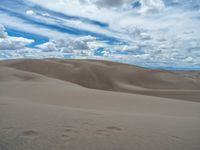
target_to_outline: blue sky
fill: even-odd
[[[200,69],[200,0],[72,0],[0,0],[0,60],[8,59],[27,58],[78,58],[101,59],[123,62],[152,68],[175,69]]]

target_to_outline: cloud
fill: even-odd
[[[42,50],[34,48],[23,48],[23,49],[11,51],[12,50],[8,50],[0,51],[0,60],[15,59],[20,59],[27,58],[36,59],[53,58],[64,58],[66,57],[62,54],[64,53],[54,52],[43,52]],[[67,57],[70,58],[70,57],[71,56]]]
[[[96,42],[96,38],[89,36],[83,36],[85,37],[73,38],[69,38],[54,40],[52,40],[48,42],[37,46],[39,48],[43,50],[44,51],[57,51],[65,53],[74,53],[78,51],[90,51],[94,49],[98,46],[99,46],[97,40]]]
[[[4,26],[0,24],[0,50],[14,50],[21,49],[34,42],[34,40],[24,38],[20,37],[12,37],[8,36],[8,35],[5,31],[5,30]]]
[[[5,31],[5,27],[4,26],[0,24],[0,38],[7,38],[8,36],[6,32]]]
[[[35,14],[36,13],[32,10],[27,10],[26,13],[27,15],[31,15],[30,16]]]
[[[141,9],[140,12],[142,13],[153,12],[157,12],[162,11],[165,7],[165,5],[163,1],[161,0],[140,0],[141,5]]]
[[[170,6],[176,7],[180,7],[184,9],[199,9],[200,7],[200,1],[198,0],[163,0],[165,4],[166,5],[172,7]]]
[[[23,48],[28,45],[34,42],[34,40],[27,39],[20,37],[10,37],[6,38],[0,38],[0,50],[14,50]]]
[[[126,8],[131,8],[132,3],[133,4],[135,4],[137,3],[141,9],[140,12],[152,12],[159,11],[165,8],[164,4],[165,5],[163,1],[161,0],[78,0],[84,4],[90,5],[88,4],[94,4],[99,8],[119,8],[117,9],[124,7],[122,8],[128,7]]]
[[[129,4],[133,1],[131,0],[108,0],[110,1],[106,0],[97,0],[93,2],[100,7],[121,7],[126,4]]]
[[[199,51],[200,45],[200,25],[199,12],[200,0],[194,0],[190,1],[186,0],[72,0],[24,0],[19,6],[16,0],[8,0],[1,3],[0,8],[0,23],[4,24],[6,27],[31,34],[38,34],[49,38],[49,41],[35,47],[38,51],[35,57],[53,56],[53,54],[60,57],[68,54],[75,57],[95,58],[108,59],[151,67],[160,66],[183,66],[194,67],[200,65],[200,55]],[[0,37],[4,37],[9,36],[1,26],[0,31]],[[30,43],[21,39],[21,46],[17,47],[26,47],[25,43]],[[20,56],[28,57],[28,52],[31,56],[35,54],[27,51],[26,55],[20,53]],[[6,38],[12,41],[16,41],[16,39]],[[13,9],[17,7],[20,9]]]
[[[36,24],[32,24],[20,18],[12,16],[0,11],[0,24],[5,24],[3,25],[9,28],[25,32],[32,34],[35,34],[50,38],[69,37],[69,35],[68,33],[64,33],[50,29],[35,25]],[[16,23],[13,23],[14,22]]]

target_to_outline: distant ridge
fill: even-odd
[[[156,96],[162,97],[182,99],[195,101],[199,101],[200,93],[199,95],[200,85],[200,71],[170,71],[147,69],[131,65],[106,61],[98,60],[72,60],[50,59],[44,60],[9,60],[0,62],[0,66],[4,66],[21,70],[38,74],[57,79],[71,82],[88,88],[105,90],[122,92],[135,93]]]

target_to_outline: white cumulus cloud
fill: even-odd
[[[5,29],[3,25],[0,25],[0,50],[15,50],[24,48],[25,46],[34,42],[34,40],[24,38],[20,37],[12,37],[8,36],[8,35],[5,31]]]
[[[36,13],[32,10],[27,10],[26,13],[27,15],[31,15],[30,16],[35,14]]]
[[[55,51],[66,52],[71,53],[78,50],[81,51],[88,51],[97,47],[95,47],[96,43],[98,46],[98,41],[97,43],[96,38],[89,36],[83,36],[85,37],[71,38],[66,38],[54,40],[52,40],[48,42],[37,46],[39,48],[45,51]]]

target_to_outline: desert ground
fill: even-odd
[[[173,71],[155,70],[124,64],[105,61],[91,60],[69,60],[48,59],[44,60],[14,60],[0,61],[0,150],[200,150],[200,71]]]

